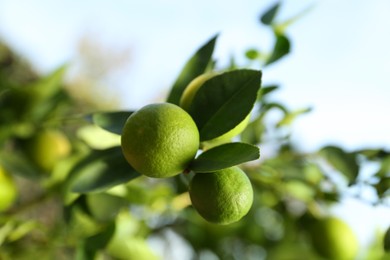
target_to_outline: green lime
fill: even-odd
[[[124,126],[121,139],[121,144],[124,156],[129,163],[135,170],[144,175],[157,178],[170,177],[178,174],[184,171],[195,156],[199,147],[199,132],[195,123],[188,113],[178,106],[168,103],[159,103],[145,106],[134,113],[128,118]]]
[[[327,259],[338,260],[351,260],[355,258],[358,252],[359,246],[358,240],[353,231],[345,222],[338,218],[334,217],[326,217],[315,222],[315,224],[311,227],[310,232],[312,240],[313,245],[317,252],[321,255]]]
[[[244,172],[239,167],[236,166],[211,173],[197,173],[190,182],[189,192],[193,207],[194,207],[203,218],[210,222],[221,224],[230,224],[238,221],[248,213],[253,203],[253,191],[250,180]]]
[[[9,209],[14,203],[17,197],[17,191],[16,186],[11,176],[0,166],[0,212]]]
[[[46,129],[37,133],[30,141],[28,145],[28,151],[30,156],[37,166],[47,172],[52,171],[54,167],[58,162],[69,154],[71,150],[71,145],[68,139],[61,131],[52,129]]]
[[[203,86],[206,81],[210,79],[216,75],[215,73],[207,73],[199,76],[192,80],[189,84],[185,89],[182,95],[180,102],[180,106],[187,111],[188,111],[195,96],[199,89]],[[248,114],[245,119],[229,131],[213,139],[202,142],[202,146],[207,149],[224,143],[230,142],[232,138],[236,136],[242,132],[247,126],[250,120],[250,114]]]

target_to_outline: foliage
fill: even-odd
[[[150,247],[149,240],[167,243],[167,232],[173,232],[190,246],[194,260],[210,253],[222,259],[321,259],[311,245],[308,224],[328,214],[329,207],[360,187],[368,187],[377,193],[373,204],[388,205],[390,193],[390,151],[370,148],[350,151],[336,145],[330,145],[309,153],[300,152],[290,138],[291,126],[301,115],[311,110],[307,108],[292,110],[272,99],[272,95],[280,86],[264,83],[260,83],[261,71],[285,57],[291,51],[289,38],[285,31],[292,20],[277,22],[277,14],[281,6],[277,3],[260,17],[262,24],[271,29],[275,42],[273,48],[267,52],[255,48],[245,51],[248,66],[238,68],[234,60],[229,68],[219,66],[213,55],[218,36],[213,37],[196,51],[179,74],[167,98],[168,102],[179,104],[181,95],[190,81],[201,74],[212,71],[220,73],[205,83],[211,87],[201,89],[189,111],[200,130],[202,140],[212,139],[233,128],[251,112],[251,121],[242,134],[229,143],[202,152],[190,165],[189,169],[194,172],[213,171],[239,164],[249,177],[254,190],[254,203],[248,214],[239,222],[226,226],[211,224],[202,219],[189,204],[188,185],[193,173],[179,175],[168,179],[158,180],[142,176],[128,165],[120,148],[120,134],[127,118],[134,111],[99,111],[87,113],[64,91],[63,77],[67,67],[62,67],[47,76],[41,77],[3,45],[0,49],[0,164],[12,177],[18,187],[18,199],[10,208],[0,213],[0,259],[158,259],[162,257]],[[29,154],[31,142],[35,135],[46,129],[56,129],[64,133],[71,144],[70,154],[58,160],[49,174],[41,169]],[[378,170],[367,178],[360,173],[367,163],[377,163]],[[277,122],[266,121],[275,111],[279,111],[283,117]],[[259,161],[259,147],[272,146],[272,152],[263,152]],[[377,258],[387,257],[382,251]]]

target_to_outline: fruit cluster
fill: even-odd
[[[181,173],[187,173],[192,170],[190,165],[198,154],[200,148],[208,149],[221,144],[230,142],[232,138],[241,132],[248,124],[249,116],[232,129],[215,138],[201,142],[198,127],[191,115],[187,112],[199,90],[209,78],[213,78],[214,74],[205,74],[196,78],[187,86],[182,95],[179,105],[168,103],[158,103],[148,105],[131,114],[124,125],[121,138],[121,145],[124,156],[130,165],[139,173],[149,177],[158,178],[172,177]],[[253,190],[249,178],[238,166],[233,166],[211,171],[201,172],[196,172],[189,185],[189,193],[193,206],[203,218],[213,223],[228,224],[238,221],[249,212],[253,201]]]

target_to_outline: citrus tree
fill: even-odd
[[[276,4],[260,16],[260,22],[274,34],[274,47],[268,51],[249,49],[243,54],[248,65],[238,65],[233,57],[228,66],[221,66],[213,55],[218,35],[205,42],[189,59],[170,89],[164,102],[150,104],[135,111],[92,111],[73,99],[66,90],[63,79],[67,67],[62,67],[47,76],[41,77],[3,44],[0,49],[0,259],[170,259],[184,241],[189,259],[358,259],[389,259],[389,231],[380,231],[371,248],[362,249],[354,231],[342,220],[330,214],[329,208],[346,196],[351,189],[364,185],[375,191],[376,197],[372,204],[389,205],[390,183],[390,152],[380,148],[348,151],[338,146],[327,146],[311,153],[305,153],[297,149],[290,138],[292,124],[297,117],[311,109],[292,110],[272,99],[272,93],[278,90],[278,86],[262,82],[262,69],[285,57],[290,51],[290,41],[285,29],[297,17],[281,22],[275,22],[280,5]],[[368,162],[375,162],[380,166],[377,172],[366,178],[361,177],[360,170]],[[274,124],[266,120],[276,109],[284,116]],[[272,144],[273,153],[260,153],[261,146]],[[155,250],[158,245],[167,250]]]

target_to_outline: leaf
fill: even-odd
[[[22,177],[34,180],[41,179],[42,175],[39,169],[35,166],[27,159],[25,155],[21,153],[16,151],[11,151],[13,152],[1,152],[0,155],[0,162],[3,167],[7,170],[7,172],[18,175]]]
[[[220,74],[206,81],[198,90],[188,110],[198,127],[201,141],[206,141],[217,137],[229,131],[239,124],[251,111],[256,101],[257,96],[261,83],[261,71],[249,70],[236,70]]]
[[[278,87],[277,85],[269,85],[267,86],[262,86],[259,92],[258,96],[258,100],[261,100],[270,93],[271,93],[279,88]]]
[[[376,184],[374,186],[376,190],[379,197],[382,198],[380,197],[390,196],[390,176],[386,176],[388,177],[381,177],[380,181]]]
[[[381,178],[382,177],[389,176],[390,178],[390,156],[386,156],[388,157],[383,158],[381,162],[381,165],[379,171],[374,175]]]
[[[113,236],[115,232],[115,222],[111,222],[113,223],[108,224],[102,231],[96,234],[85,239],[84,246],[84,248],[86,255],[91,256],[95,256],[96,252],[105,248],[108,244]],[[95,259],[93,258],[88,258],[91,259]]]
[[[52,96],[60,90],[62,85],[63,77],[66,71],[67,67],[66,65],[60,67],[47,76],[41,79],[34,83],[31,87],[27,87],[28,91],[30,91],[34,92],[37,97],[41,100],[46,99]]]
[[[277,2],[269,8],[260,18],[260,20],[263,24],[267,25],[271,25],[273,22],[276,15],[277,14],[280,7],[280,2]]]
[[[384,240],[383,243],[384,249],[386,252],[390,252],[390,226],[389,226],[384,236]]]
[[[266,129],[264,124],[263,121],[263,116],[262,114],[258,116],[251,122],[248,125],[241,134],[241,141],[246,142],[244,143],[257,144],[261,142],[261,140],[262,136]]]
[[[331,165],[338,171],[346,177],[350,184],[354,183],[355,180],[358,175],[359,171],[359,166],[357,163],[355,154],[345,152],[341,148],[333,146],[326,146],[319,151],[319,155],[324,157],[330,165]]]
[[[133,169],[124,158],[122,152],[121,147],[114,147],[104,150],[95,150],[88,156],[77,164],[70,173],[69,180],[69,189],[74,192],[81,193],[85,193],[95,191],[102,191],[109,188],[129,181],[141,175]]]
[[[273,51],[271,55],[266,62],[265,65],[266,66],[270,64],[275,62],[280,59],[286,55],[290,52],[290,42],[288,38],[284,35],[276,33],[275,32],[276,40],[273,49]]]
[[[360,154],[367,158],[369,160],[380,160],[384,159],[390,155],[390,151],[387,151],[383,149],[364,149],[356,151],[356,153]]]
[[[306,108],[304,109],[300,109],[290,113],[285,114],[285,116],[277,123],[277,127],[286,126],[290,125],[294,122],[297,117],[305,113],[307,113],[311,111],[311,108]]]
[[[218,35],[216,35],[200,48],[198,50],[190,59],[185,65],[178,77],[171,90],[167,99],[167,102],[172,103],[178,105],[182,94],[187,85],[196,77],[202,74],[206,71],[212,60],[211,60],[214,49]]]
[[[122,133],[122,129],[125,123],[128,118],[133,112],[131,111],[118,111],[114,112],[103,112],[95,113],[92,115],[92,119],[93,123],[94,123],[100,127],[110,132],[121,135]]]
[[[259,58],[260,54],[258,50],[254,49],[250,49],[246,51],[245,54],[246,58],[248,58],[250,60],[255,60]]]
[[[211,172],[227,168],[246,162],[258,159],[260,156],[259,147],[244,143],[240,143],[229,143],[218,146],[206,151],[201,154],[191,163],[189,167],[192,171],[197,172]]]

